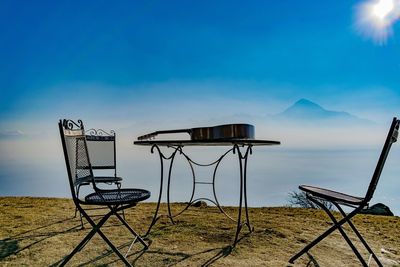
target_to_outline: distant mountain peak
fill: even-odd
[[[284,113],[287,112],[299,111],[304,112],[308,110],[308,111],[313,112],[321,112],[328,111],[322,107],[314,102],[304,98],[302,98],[294,103],[294,104],[285,110]]]
[[[312,106],[316,106],[320,107],[320,105],[316,104],[316,103],[304,98],[302,98],[300,99],[293,104],[296,105],[301,105]]]
[[[282,112],[278,114],[278,117],[284,119],[290,119],[298,121],[301,120],[301,121],[308,120],[306,121],[324,120],[328,119],[330,120],[334,119],[344,121],[342,120],[351,121],[360,120],[360,119],[346,112],[334,111],[328,110],[316,103],[304,98],[301,98],[292,105]]]

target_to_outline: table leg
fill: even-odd
[[[167,200],[168,216],[172,224],[176,224],[175,223],[173,219],[173,216],[171,212],[170,201],[170,190],[171,176],[173,164],[175,156],[176,150],[175,151],[171,159],[171,160],[168,173],[167,190]]]
[[[239,162],[240,172],[240,187],[239,206],[238,211],[237,228],[234,241],[232,246],[235,247],[238,241],[239,234],[244,224],[248,227],[250,234],[254,230],[251,226],[249,217],[248,213],[247,196],[247,163],[248,155],[252,153],[251,146],[248,146],[244,155],[241,152],[239,146],[235,144],[234,146],[233,153],[237,153]],[[246,219],[245,223],[242,220],[243,197],[244,199],[244,207]]]
[[[164,160],[171,160],[171,164],[170,166],[168,183],[169,183],[172,165],[173,160],[175,156],[175,155],[179,148],[176,148],[174,152],[172,153],[170,157],[165,157],[158,146],[157,145],[153,145],[151,149],[151,153],[154,153],[154,149],[156,149],[158,153],[160,161],[161,168],[160,179],[160,186],[158,199],[156,209],[151,223],[145,235],[143,236],[147,236],[150,232],[152,228],[154,225],[162,215],[158,216],[158,214],[162,197],[164,181]],[[170,214],[169,199],[168,200],[168,204],[169,214]],[[173,223],[171,216],[168,217],[170,218],[172,223]]]
[[[248,213],[247,196],[247,164],[248,156],[252,154],[252,147],[250,146],[248,146],[244,157],[244,175],[243,173],[244,181],[244,199],[245,203],[246,219],[246,223],[250,232],[254,231],[254,227],[251,226],[249,217]]]

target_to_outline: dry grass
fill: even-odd
[[[208,207],[192,208],[177,218],[175,226],[165,218],[160,220],[153,228],[148,240],[150,248],[143,253],[139,244],[135,245],[128,257],[129,261],[138,266],[289,266],[287,259],[330,225],[322,211],[284,207],[274,208],[258,208],[250,209],[250,215],[255,231],[248,236],[246,229],[242,230],[241,239],[235,249],[230,249],[236,226],[214,208]],[[73,217],[74,207],[71,200],[61,199],[2,197],[0,201],[0,266],[46,266],[55,265],[73,249],[89,230],[89,225],[81,231],[79,220]],[[361,232],[379,256],[400,262],[400,218],[376,216],[360,215],[353,220]],[[310,251],[319,266],[360,266],[356,258],[340,235],[336,232]],[[86,247],[71,260],[69,266],[123,266],[122,262],[109,249],[99,236],[95,236]],[[145,232],[151,220],[155,207],[154,203],[143,203],[125,213],[128,221],[140,234]],[[111,220],[104,228],[104,232],[123,252],[127,250],[131,239],[129,232],[115,220]],[[296,262],[296,266],[306,266],[310,260],[304,255]],[[183,205],[173,204],[173,212],[179,211]],[[379,252],[383,248],[392,253],[383,255]],[[230,214],[235,214],[235,208],[226,208]],[[362,250],[364,256],[368,258],[366,251]]]

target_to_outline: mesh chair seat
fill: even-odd
[[[85,197],[85,204],[101,205],[105,205],[128,204],[134,203],[148,199],[150,196],[150,192],[146,190],[142,189],[115,189],[113,190],[103,190],[95,192],[90,194]]]
[[[114,183],[122,181],[122,179],[121,177],[109,176],[95,176],[94,178],[95,182],[100,183]],[[86,176],[88,177],[78,178],[76,181],[76,185],[89,184],[92,182],[92,177],[90,176]]]
[[[364,198],[353,196],[338,192],[327,189],[312,186],[306,185],[302,185],[298,188],[304,191],[317,197],[318,197],[344,203],[350,204],[357,205],[361,204],[364,200]]]

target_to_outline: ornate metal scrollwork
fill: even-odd
[[[87,136],[88,135],[95,136],[113,136],[115,135],[115,131],[114,130],[110,130],[110,132],[108,132],[102,129],[96,129],[92,128],[86,131]]]
[[[78,119],[76,123],[75,121],[68,119],[63,119],[62,126],[63,124],[64,129],[69,130],[71,130],[84,129],[82,120]],[[76,128],[76,129],[73,128],[77,127]]]

